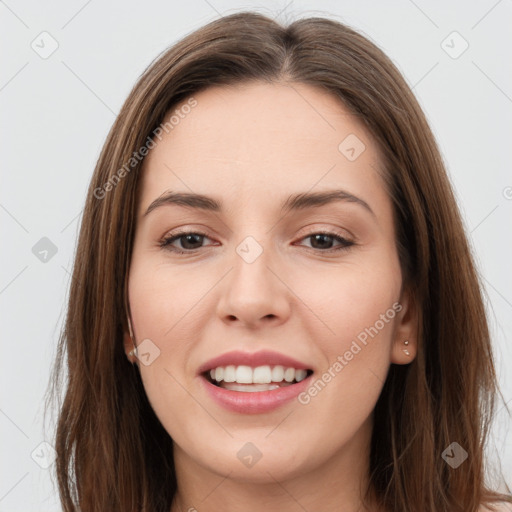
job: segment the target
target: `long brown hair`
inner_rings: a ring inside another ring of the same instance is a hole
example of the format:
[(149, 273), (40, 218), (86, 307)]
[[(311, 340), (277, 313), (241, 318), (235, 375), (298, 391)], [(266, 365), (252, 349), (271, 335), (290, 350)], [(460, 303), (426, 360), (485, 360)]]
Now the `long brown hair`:
[[(155, 137), (155, 131), (175, 105), (210, 86), (255, 81), (310, 84), (336, 97), (367, 126), (382, 151), (387, 183), (393, 203), (397, 234), (396, 241), (405, 283), (412, 291), (419, 315), (418, 355), (410, 365), (392, 365), (374, 412), (375, 427), (371, 442), (369, 495), (375, 495), (382, 509), (397, 512), (476, 512), (481, 503), (512, 499), (489, 490), (485, 484), (484, 449), (498, 390), (480, 283), (453, 194), (438, 148), (424, 115), (409, 87), (388, 57), (368, 39), (337, 21), (320, 18), (299, 19), (285, 27), (262, 15), (245, 11), (219, 19), (192, 33), (162, 54), (143, 74), (127, 98), (109, 134), (95, 168), (84, 209), (69, 296), (67, 318), (60, 338), (53, 379), (53, 393), (57, 395), (59, 378), (67, 369), (65, 394), (59, 412), (55, 443), (57, 452), (56, 473), (63, 510), (169, 512), (177, 487), (173, 459), (172, 441), (148, 403), (137, 366), (129, 364), (123, 348), (123, 333), (127, 330), (124, 300), (134, 234), (139, 177), (143, 160), (129, 160)], [(441, 454), (455, 440), (470, 456), (455, 470), (444, 461)]]

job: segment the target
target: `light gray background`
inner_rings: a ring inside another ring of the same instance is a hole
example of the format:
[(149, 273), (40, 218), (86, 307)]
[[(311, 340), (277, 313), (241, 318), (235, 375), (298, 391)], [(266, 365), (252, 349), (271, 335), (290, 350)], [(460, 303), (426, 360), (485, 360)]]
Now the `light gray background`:
[[(345, 22), (366, 34), (392, 58), (412, 86), (429, 119), (445, 158), (487, 289), (499, 377), (505, 400), (512, 400), (512, 376), (506, 370), (512, 368), (512, 277), (509, 266), (512, 259), (512, 175), (511, 171), (512, 81), (510, 61), (512, 8), (511, 0), (453, 1), (399, 0), (384, 2), (357, 1), (254, 1), (190, 0), (186, 2), (152, 2), (82, 0), (38, 2), (0, 1), (0, 44), (3, 50), (0, 80), (2, 185), (0, 195), (0, 218), (3, 242), (0, 288), (2, 335), (0, 425), (2, 459), (0, 473), (0, 511), (60, 511), (50, 477), (50, 470), (37, 465), (51, 462), (51, 448), (39, 444), (52, 438), (43, 431), (42, 402), (63, 316), (78, 226), (88, 183), (105, 137), (129, 91), (145, 68), (159, 53), (186, 34), (221, 15), (253, 8), (284, 22), (305, 15), (326, 15)], [(512, 439), (509, 420), (501, 403), (500, 417), (493, 431), (491, 456), (499, 453), (507, 483), (512, 486)], [(48, 237), (59, 251), (43, 263), (31, 250), (42, 237)], [(46, 30), (58, 44), (58, 49), (45, 60), (30, 45), (42, 52), (52, 47), (50, 37), (39, 35)], [(466, 40), (470, 47), (459, 57)]]

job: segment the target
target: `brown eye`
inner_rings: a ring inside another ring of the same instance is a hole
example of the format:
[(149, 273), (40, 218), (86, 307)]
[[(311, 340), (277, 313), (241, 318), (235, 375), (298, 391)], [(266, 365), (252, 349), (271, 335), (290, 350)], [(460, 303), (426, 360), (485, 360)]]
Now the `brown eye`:
[[(179, 253), (192, 252), (202, 247), (202, 243), (207, 236), (203, 233), (195, 232), (180, 232), (171, 235), (165, 238), (161, 241), (160, 246), (172, 251), (175, 251)], [(181, 247), (178, 247), (171, 245), (178, 241)]]
[[(349, 240), (336, 233), (322, 232), (310, 234), (302, 239), (311, 239), (311, 248), (317, 250), (324, 252), (335, 251), (345, 249), (355, 244)], [(333, 242), (338, 242), (339, 245), (333, 247)]]

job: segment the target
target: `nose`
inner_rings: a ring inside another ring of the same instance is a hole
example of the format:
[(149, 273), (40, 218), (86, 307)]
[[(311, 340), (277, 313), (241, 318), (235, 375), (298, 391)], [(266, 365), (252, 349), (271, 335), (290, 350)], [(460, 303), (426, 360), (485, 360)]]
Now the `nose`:
[(221, 296), (217, 308), (217, 314), (222, 321), (231, 325), (237, 323), (244, 327), (252, 329), (269, 325), (276, 326), (286, 322), (290, 314), (291, 302), (293, 295), (285, 283), (286, 281), (275, 261), (269, 255), (268, 251), (264, 250), (254, 261), (250, 262), (243, 259), (239, 254), (235, 254), (233, 260), (233, 268), (222, 282)]

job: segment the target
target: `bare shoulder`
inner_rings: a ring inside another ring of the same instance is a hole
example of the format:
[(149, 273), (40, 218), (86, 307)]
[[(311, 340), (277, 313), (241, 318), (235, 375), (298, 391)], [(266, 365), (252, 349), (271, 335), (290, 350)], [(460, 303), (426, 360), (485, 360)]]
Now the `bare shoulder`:
[(490, 505), (481, 505), (478, 511), (479, 512), (512, 512), (512, 505), (511, 503), (503, 502), (497, 502)]

